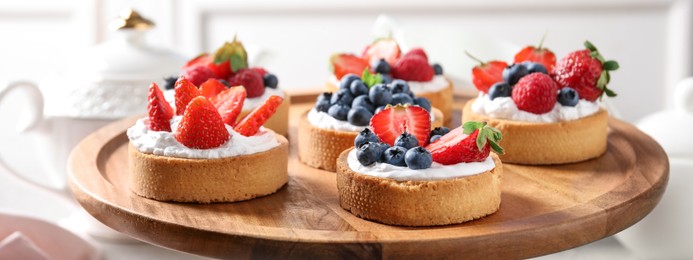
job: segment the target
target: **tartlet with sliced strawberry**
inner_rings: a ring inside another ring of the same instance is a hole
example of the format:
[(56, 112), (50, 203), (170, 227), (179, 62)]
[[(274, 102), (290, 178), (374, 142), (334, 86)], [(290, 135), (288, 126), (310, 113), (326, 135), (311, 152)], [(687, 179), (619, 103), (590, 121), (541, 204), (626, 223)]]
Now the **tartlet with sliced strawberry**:
[(387, 105), (395, 105), (399, 104), (415, 106), (422, 112), (420, 115), (429, 119), (433, 126), (441, 126), (443, 122), (443, 114), (436, 108), (431, 106), (431, 102), (423, 97), (418, 97), (411, 91), (406, 81), (402, 80), (395, 80), (388, 84), (381, 83), (382, 74), (373, 74), (364, 69), (362, 76), (348, 75), (343, 79), (350, 81), (349, 87), (345, 87), (334, 93), (326, 92), (318, 95), (315, 105), (300, 118), (298, 133), (298, 152), (300, 161), (311, 167), (331, 171), (336, 171), (336, 160), (341, 152), (351, 147), (354, 139), (358, 133), (366, 128), (374, 114), (385, 109)]
[(218, 93), (208, 92), (204, 87), (200, 90), (182, 76), (175, 84), (175, 109), (169, 104), (160, 88), (154, 82), (149, 88), (148, 116), (140, 119), (126, 132), (130, 141), (129, 150), (129, 187), (137, 195), (155, 200), (198, 203), (230, 202), (246, 200), (274, 193), (288, 181), (288, 142), (285, 138), (262, 125), (274, 115), (283, 102), (283, 98), (279, 96), (272, 96), (248, 114), (241, 117), (243, 107), (247, 94), (246, 88), (239, 86), (229, 88), (221, 87)]
[(280, 96), (285, 100), (277, 110), (276, 115), (267, 121), (264, 126), (273, 130), (281, 135), (288, 136), (288, 113), (290, 102), (289, 96), (278, 87), (278, 79), (276, 75), (261, 67), (251, 67), (248, 61), (248, 55), (243, 44), (234, 37), (233, 41), (225, 43), (213, 53), (203, 53), (187, 62), (181, 71), (179, 77), (170, 77), (166, 79), (166, 83), (164, 87), (167, 91), (165, 96), (172, 102), (171, 94), (180, 76), (186, 78), (190, 84), (196, 87), (204, 96), (209, 97), (213, 96), (225, 89), (235, 86), (243, 86), (246, 91), (246, 101), (241, 111), (240, 117), (248, 114), (272, 96)]
[(404, 52), (393, 38), (379, 38), (365, 48), (360, 55), (348, 53), (336, 53), (331, 56), (329, 62), (331, 74), (326, 86), (328, 91), (335, 92), (342, 88), (348, 75), (360, 75), (366, 69), (383, 75), (382, 81), (386, 84), (398, 79), (406, 81), (414, 94), (429, 99), (434, 106), (443, 112), (445, 124), (449, 124), (452, 119), (452, 109), (453, 83), (444, 76), (443, 69), (440, 64), (432, 64), (429, 60), (428, 56), (422, 48), (413, 48)]
[(469, 101), (464, 107), (462, 121), (470, 120), (485, 121), (507, 134), (504, 144), (507, 153), (500, 158), (507, 163), (530, 164), (560, 164), (584, 161), (601, 156), (606, 150), (608, 113), (601, 105), (600, 101), (604, 95), (612, 98), (617, 94), (606, 86), (610, 80), (610, 72), (619, 68), (617, 61), (606, 60), (592, 43), (585, 41), (585, 49), (572, 52), (557, 62), (553, 51), (541, 46), (527, 46), (515, 55), (514, 63), (500, 69), (505, 63), (501, 61), (482, 62), (472, 70), (473, 81), (479, 92), (479, 96)]
[(391, 225), (414, 226), (429, 226), (455, 224), (476, 219), (497, 212), (501, 199), (501, 186), (502, 164), (498, 156), (491, 152), (504, 153), (499, 143), (503, 137), (499, 131), (485, 123), (470, 121), (452, 131), (442, 126), (429, 131), (431, 122), (421, 115), (420, 109), (414, 106), (389, 107), (375, 115), (371, 120), (370, 127), (361, 132), (354, 140), (354, 146), (341, 154), (338, 160), (337, 185), (341, 207), (359, 217)]

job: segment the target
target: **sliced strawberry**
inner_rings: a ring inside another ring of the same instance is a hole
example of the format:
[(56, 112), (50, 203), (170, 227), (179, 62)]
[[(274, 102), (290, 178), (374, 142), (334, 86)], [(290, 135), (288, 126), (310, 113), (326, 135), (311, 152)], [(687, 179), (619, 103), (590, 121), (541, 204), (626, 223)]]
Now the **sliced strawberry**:
[(283, 101), (283, 97), (275, 96), (273, 95), (260, 106), (255, 109), (250, 113), (243, 118), (233, 129), (242, 135), (247, 136), (252, 136), (256, 134), (259, 129), (277, 110)]
[(179, 124), (174, 138), (187, 147), (195, 149), (207, 149), (219, 147), (230, 139), (230, 135), (227, 130), (221, 117), (216, 109), (209, 100), (202, 96), (198, 96), (191, 101), (186, 110)]
[(390, 38), (380, 38), (375, 41), (364, 50), (362, 54), (362, 58), (370, 64), (374, 64), (381, 59), (385, 59), (389, 64), (394, 64), (400, 56), (401, 52), (399, 46), (395, 40)]
[(213, 57), (207, 53), (203, 53), (187, 62), (183, 69), (186, 70), (186, 69), (194, 66), (199, 65), (205, 66), (215, 73), (215, 77), (213, 78), (217, 78), (226, 79), (232, 75), (231, 68), (229, 61), (224, 61), (217, 64), (213, 62)]
[(219, 93), (227, 89), (225, 85), (217, 80), (215, 79), (209, 79), (203, 83), (200, 87), (200, 94), (210, 99), (215, 96)]
[(413, 48), (408, 51), (407, 53), (402, 56), (402, 58), (412, 56), (418, 56), (423, 57), (427, 62), (428, 60), (428, 58), (426, 52), (421, 48), (416, 47), (418, 48)]
[(173, 116), (173, 110), (170, 105), (165, 99), (163, 93), (156, 83), (152, 83), (149, 87), (148, 104), (148, 126), (150, 130), (157, 131), (164, 131), (169, 132), (171, 131), (170, 124), (170, 120)]
[(430, 115), (426, 110), (418, 106), (406, 106), (399, 105), (395, 106), (389, 106), (384, 109), (372, 117), (370, 123), (371, 128), (381, 141), (392, 146), (398, 136), (405, 132), (414, 135), (419, 142), (419, 146), (424, 146), (428, 143), (431, 124)]
[(537, 47), (533, 46), (528, 46), (524, 48), (514, 56), (514, 63), (518, 64), (522, 62), (527, 61), (541, 63), (547, 70), (550, 74), (552, 72), (556, 63), (556, 57), (554, 53), (550, 50), (542, 46), (544, 41), (545, 35), (544, 36)]
[(367, 61), (361, 58), (351, 54), (347, 54), (339, 53), (331, 56), (330, 61), (330, 68), (332, 72), (337, 78), (339, 81), (345, 74), (353, 73), (360, 76), (368, 65)]
[(201, 95), (198, 88), (189, 81), (182, 75), (175, 83), (175, 93), (174, 98), (175, 96), (176, 115), (183, 115), (185, 109), (190, 101), (194, 98)]
[(235, 86), (237, 87), (232, 87), (223, 91), (216, 96), (211, 99), (211, 101), (217, 108), (225, 124), (232, 126), (235, 126), (237, 119), (239, 115), (242, 111), (243, 106), (247, 93), (244, 87), (240, 86)]
[(488, 93), (489, 88), (495, 83), (503, 81), (502, 74), (503, 70), (509, 65), (505, 62), (501, 61), (496, 61), (484, 62), (473, 56), (465, 51), (468, 56), (480, 64), (476, 66), (472, 69), (472, 73), (473, 77), (472, 80), (474, 85), (479, 91), (484, 93)]
[(501, 133), (494, 128), (489, 126), (484, 122), (469, 121), (462, 126), (455, 129), (441, 137), (439, 140), (425, 147), (431, 154), (434, 162), (440, 163), (444, 165), (450, 165), (465, 162), (480, 162), (486, 160), (492, 150), (497, 153), (502, 154), (504, 150), (497, 144), (502, 138)]

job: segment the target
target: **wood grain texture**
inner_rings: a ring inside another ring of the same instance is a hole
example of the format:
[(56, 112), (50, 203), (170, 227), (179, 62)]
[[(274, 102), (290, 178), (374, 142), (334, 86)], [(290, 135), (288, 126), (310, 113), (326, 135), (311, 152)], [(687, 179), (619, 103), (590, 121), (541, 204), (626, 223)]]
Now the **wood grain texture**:
[[(164, 247), (211, 257), (266, 258), (421, 258), (444, 257), (485, 258), (526, 258), (560, 251), (588, 243), (616, 233), (639, 221), (655, 207), (664, 192), (668, 178), (669, 167), (666, 155), (657, 143), (631, 125), (611, 118), (607, 152), (599, 158), (579, 163), (556, 166), (528, 166), (505, 164), (501, 207), (495, 214), (470, 222), (451, 226), (414, 228), (385, 225), (357, 218), (340, 207), (334, 173), (318, 170), (301, 164), (297, 158), (297, 144), (290, 144), (289, 183), (273, 195), (244, 202), (204, 205), (160, 202), (139, 197), (128, 190), (127, 153), (128, 141), (124, 131), (136, 121), (133, 117), (110, 125), (89, 136), (72, 152), (69, 162), (69, 184), (77, 199), (87, 211), (106, 225), (138, 239)], [(298, 104), (300, 100), (314, 100), (314, 95), (292, 97), (290, 140), (296, 140), (297, 117), (312, 104)], [(463, 103), (458, 99), (454, 107), (458, 115)]]

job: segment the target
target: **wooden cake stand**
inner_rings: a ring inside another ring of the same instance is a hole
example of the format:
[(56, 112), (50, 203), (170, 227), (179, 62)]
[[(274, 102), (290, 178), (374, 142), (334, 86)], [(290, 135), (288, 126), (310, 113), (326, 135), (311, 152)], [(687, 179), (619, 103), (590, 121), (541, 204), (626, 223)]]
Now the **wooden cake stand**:
[[(113, 229), (148, 243), (200, 255), (224, 258), (396, 258), (442, 257), (463, 258), (526, 258), (557, 252), (589, 243), (614, 234), (634, 224), (648, 214), (658, 203), (666, 187), (669, 169), (667, 155), (655, 141), (631, 125), (615, 119), (609, 121), (608, 151), (603, 156), (586, 162), (554, 166), (538, 166), (504, 165), (502, 204), (498, 212), (482, 219), (458, 225), (416, 228), (383, 225), (355, 217), (339, 206), (335, 174), (307, 167), (298, 161), (296, 143), (291, 144), (289, 164), (290, 182), (273, 195), (244, 202), (206, 205), (159, 202), (140, 197), (129, 191), (126, 129), (134, 124), (135, 117), (111, 124), (88, 136), (72, 152), (69, 162), (69, 184), (76, 198), (91, 215)], [(297, 140), (297, 117), (312, 105), (315, 95), (292, 96), (290, 141)], [(457, 116), (463, 103), (457, 102)]]

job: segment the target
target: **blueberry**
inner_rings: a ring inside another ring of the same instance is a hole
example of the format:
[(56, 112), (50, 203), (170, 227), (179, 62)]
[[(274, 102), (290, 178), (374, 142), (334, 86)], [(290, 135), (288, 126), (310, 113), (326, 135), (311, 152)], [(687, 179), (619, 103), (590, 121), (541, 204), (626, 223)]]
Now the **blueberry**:
[(407, 165), (410, 169), (425, 169), (430, 167), (432, 163), (432, 157), (431, 153), (422, 147), (418, 146), (408, 150), (405, 155), (405, 161)]
[(370, 88), (369, 95), (369, 97), (372, 103), (376, 106), (380, 106), (389, 104), (392, 100), (392, 94), (389, 88), (388, 88), (383, 84), (376, 84)]
[(526, 67), (520, 64), (512, 64), (507, 67), (503, 70), (502, 75), (503, 81), (507, 82), (508, 84), (512, 86), (516, 84), (521, 78), (528, 74), (528, 71)]
[(435, 76), (436, 75), (442, 75), (443, 73), (443, 69), (441, 65), (436, 63), (437, 64), (433, 64), (433, 68)]
[(508, 83), (504, 82), (497, 82), (490, 87), (488, 93), (490, 99), (492, 100), (499, 97), (510, 97), (512, 92), (512, 88)]
[(564, 106), (575, 106), (577, 105), (580, 98), (579, 99), (579, 94), (572, 88), (568, 87), (564, 87), (559, 91), (558, 96), (557, 98), (559, 103)]
[(444, 127), (436, 127), (431, 131), (430, 136), (439, 135), (443, 136), (450, 132), (450, 129), (446, 127), (442, 126)]
[(414, 99), (414, 104), (418, 105), (423, 108), (427, 111), (430, 112), (432, 107), (431, 103), (429, 102), (431, 101), (426, 98), (422, 97), (419, 97)]
[(368, 89), (367, 87), (361, 79), (357, 79), (351, 82), (350, 91), (352, 95), (353, 96), (358, 96), (366, 94), (368, 94)]
[(341, 121), (347, 121), (347, 118), (350, 108), (348, 105), (340, 104), (333, 104), (328, 110), (328, 114), (334, 118)]
[(381, 74), (381, 83), (385, 84), (389, 84), (393, 81), (392, 77), (388, 76), (390, 75)]
[(380, 60), (376, 61), (376, 63), (371, 65), (376, 73), (385, 74), (389, 74), (391, 70), (391, 68), (390, 64), (385, 61), (386, 60), (381, 58)]
[(392, 165), (405, 167), (407, 166), (404, 159), (407, 149), (398, 146), (394, 146), (385, 150), (382, 156), (384, 164), (385, 163), (390, 164)]
[(362, 107), (366, 108), (369, 112), (373, 113), (375, 111), (375, 107), (370, 100), (368, 96), (369, 95), (363, 95), (357, 96), (353, 101), (351, 105), (352, 108), (358, 107)]
[[(376, 142), (378, 143), (373, 143), (374, 145), (378, 150), (380, 155), (381, 155), (385, 152), (384, 151), (391, 147), (389, 145), (381, 142)], [(380, 156), (377, 161), (379, 162), (383, 162), (384, 160), (385, 159), (381, 156)]]
[(173, 76), (169, 76), (171, 77), (165, 77), (164, 80), (164, 89), (166, 90), (170, 90), (175, 88), (175, 82), (177, 81), (177, 77)]
[(416, 98), (416, 95), (411, 91), (409, 91), (408, 94), (412, 99)]
[(354, 140), (354, 146), (357, 148), (366, 143), (371, 142), (375, 143), (379, 142), (379, 140), (377, 136), (368, 128), (366, 128), (358, 134)]
[(403, 147), (403, 148), (407, 149), (407, 150), (415, 147), (418, 146), (418, 141), (416, 137), (406, 132), (404, 132), (398, 137), (396, 139), (394, 143), (395, 146)]
[(376, 114), (380, 112), (381, 111), (387, 107), (385, 106), (379, 106), (381, 107), (377, 107), (375, 110), (374, 114)]
[(327, 113), (331, 105), (330, 104), (329, 100), (321, 100), (315, 103), (315, 109), (319, 112), (323, 112)]
[(332, 96), (332, 93), (330, 92), (324, 92), (319, 95), (318, 95), (316, 103), (322, 101), (322, 100), (326, 100), (330, 101)]
[(441, 135), (434, 135), (430, 137), (430, 139), (429, 143), (432, 143), (436, 141), (442, 137)]
[(410, 88), (407, 82), (403, 80), (397, 79), (398, 80), (393, 80), (391, 84), (390, 85), (393, 94), (398, 93), (409, 93)]
[(395, 105), (400, 104), (404, 105), (405, 104), (412, 104), (415, 102), (414, 101), (408, 94), (404, 93), (397, 93), (392, 95), (392, 99), (390, 103), (390, 104)]
[(264, 84), (267, 87), (274, 89), (276, 89), (278, 85), (278, 79), (274, 74), (268, 73), (266, 74), (265, 74), (263, 78)]
[(376, 143), (372, 142), (368, 142), (358, 147), (356, 153), (357, 158), (360, 164), (366, 166), (372, 165), (374, 163), (379, 161), (382, 156), (382, 151), (380, 147)]
[(548, 71), (544, 65), (540, 63), (526, 61), (521, 63), (521, 64), (527, 68), (528, 72), (528, 74), (535, 73), (540, 73), (547, 74), (548, 76)]
[(340, 83), (340, 89), (349, 89), (351, 85), (352, 81), (353, 81), (360, 78), (358, 75), (351, 73), (350, 74), (344, 75), (341, 80)]
[(218, 81), (224, 85), (228, 88), (230, 88), (231, 87), (228, 81), (221, 79), (217, 79), (217, 81)]
[(363, 107), (356, 107), (349, 110), (347, 117), (349, 123), (356, 126), (366, 126), (369, 124), (370, 120), (373, 115), (370, 111)]
[(340, 89), (340, 90), (332, 94), (330, 103), (333, 105), (338, 103), (343, 104), (349, 106), (351, 105), (353, 101), (353, 97), (349, 89)]

